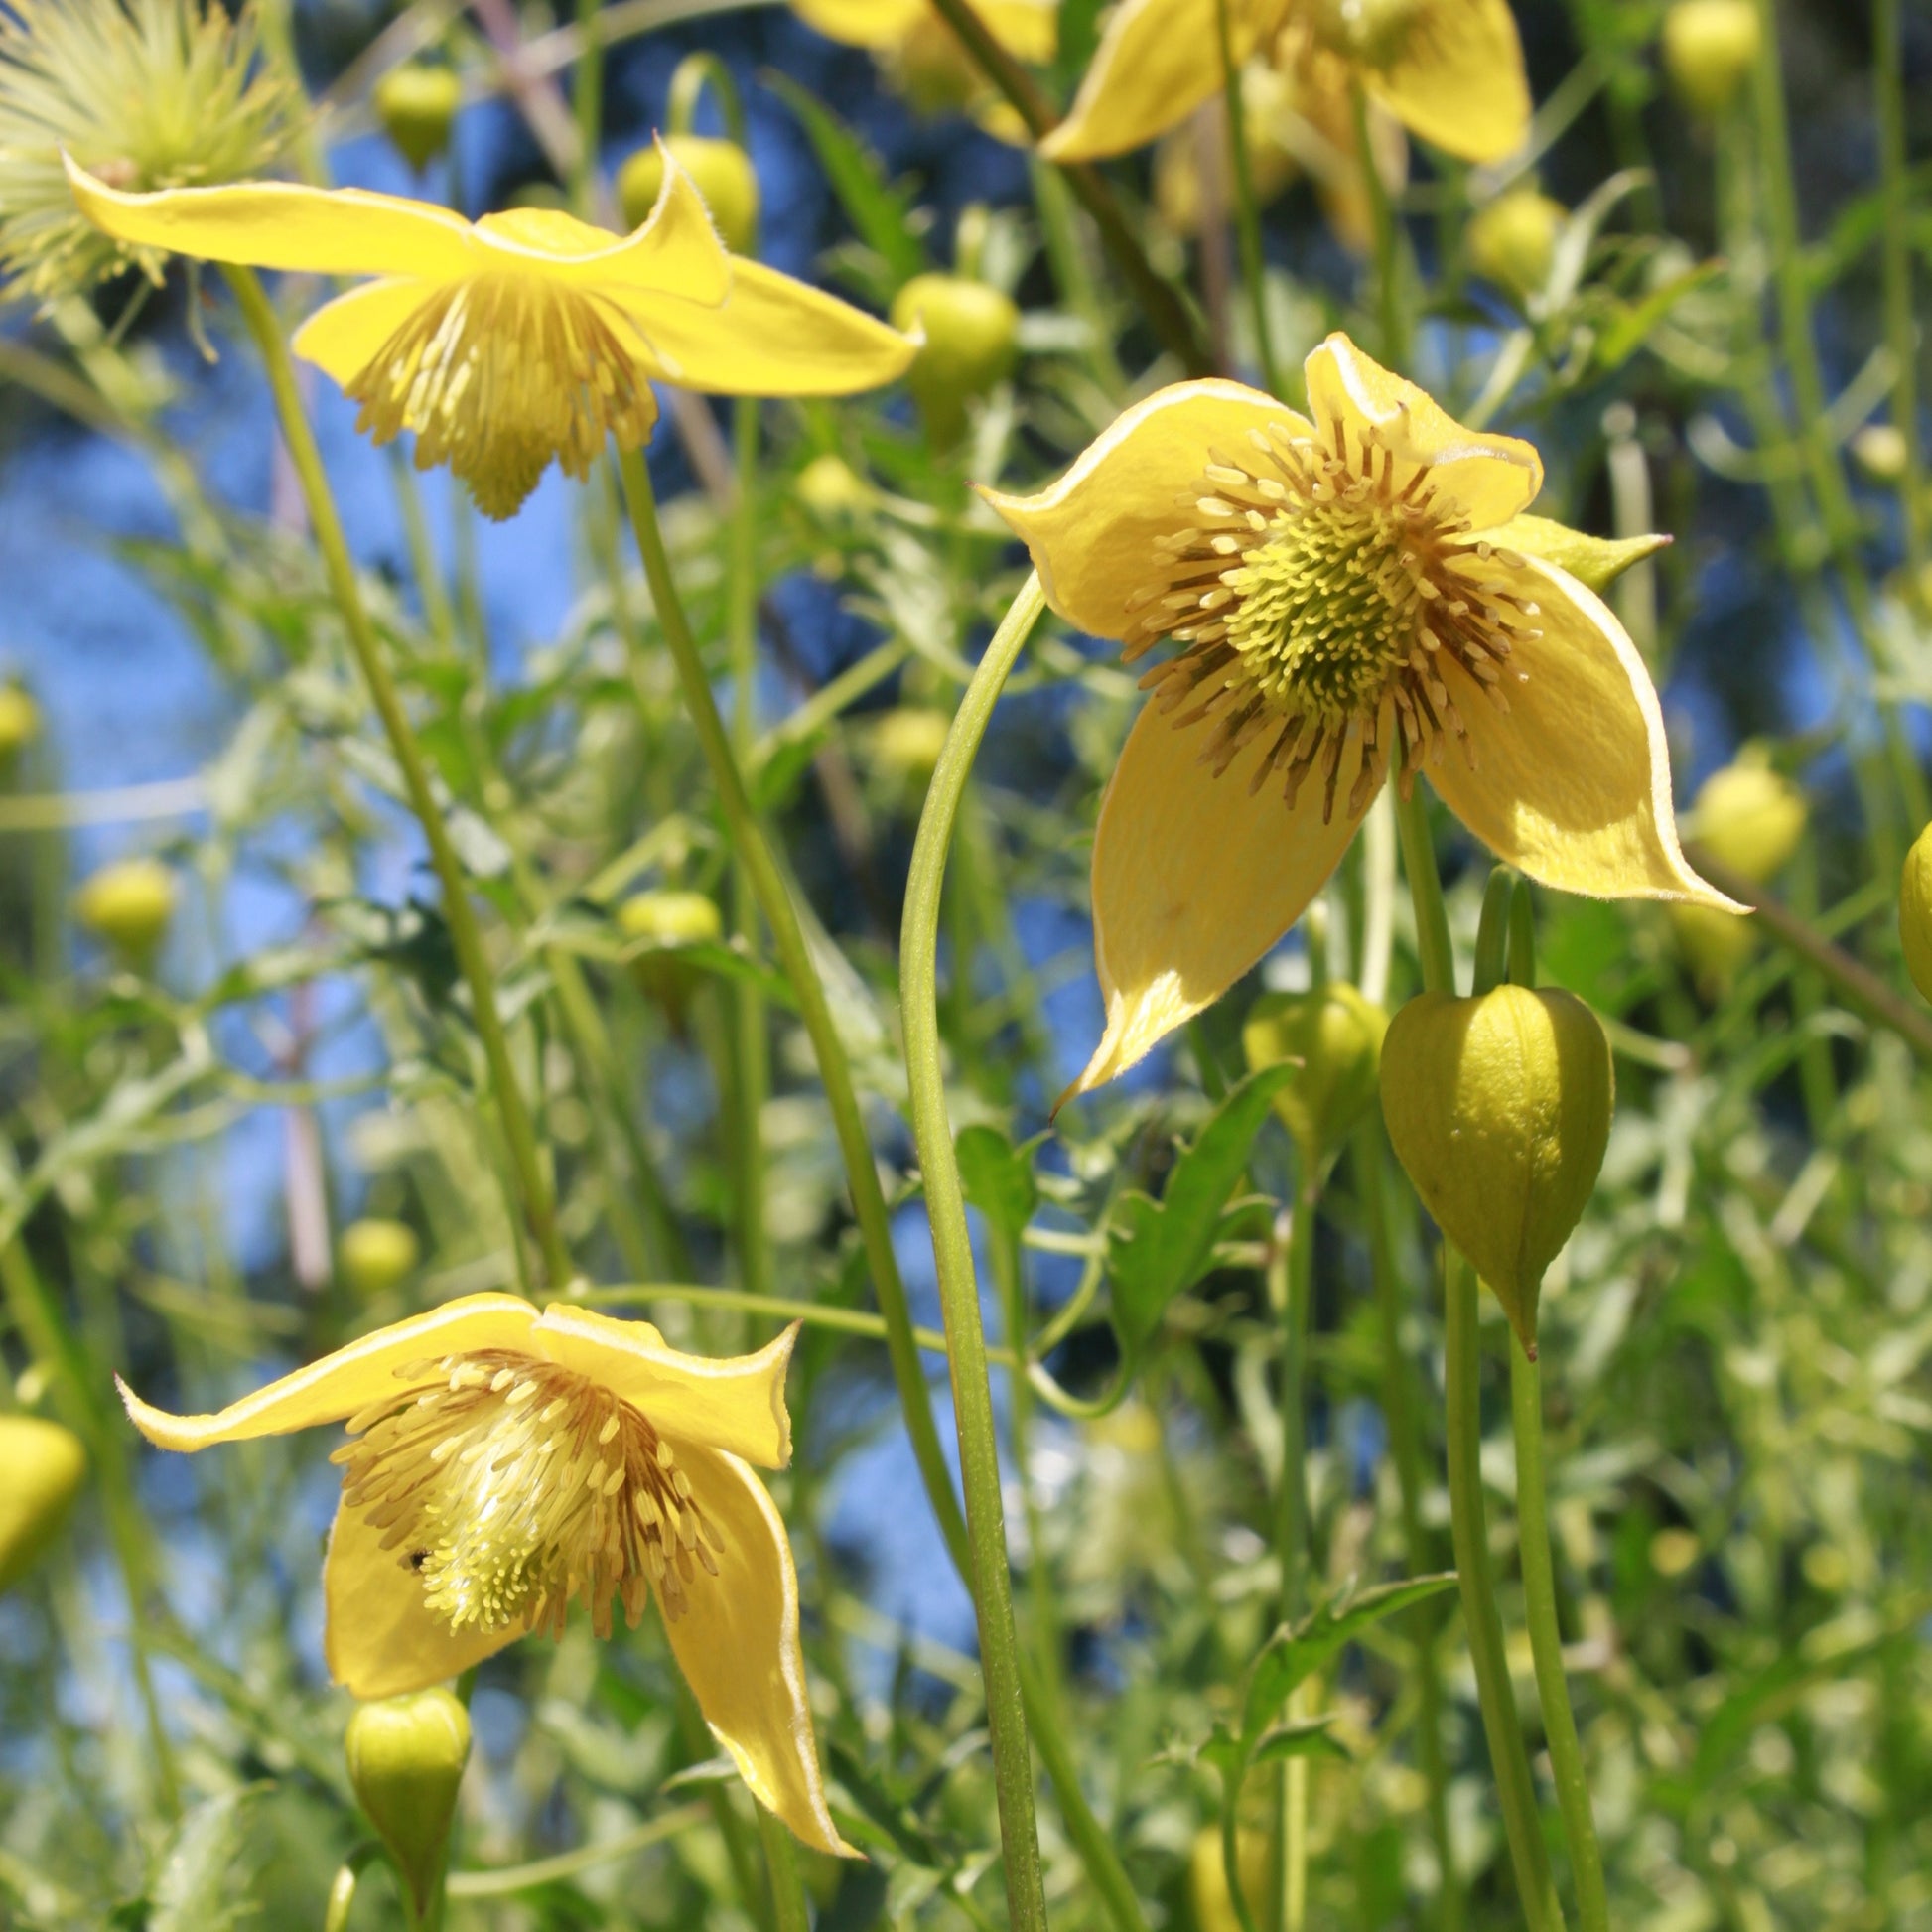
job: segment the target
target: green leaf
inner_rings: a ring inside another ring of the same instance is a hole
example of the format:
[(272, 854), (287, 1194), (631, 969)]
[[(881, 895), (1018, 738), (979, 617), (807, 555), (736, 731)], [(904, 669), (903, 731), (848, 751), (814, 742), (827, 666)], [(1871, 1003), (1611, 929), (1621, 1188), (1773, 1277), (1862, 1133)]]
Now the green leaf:
[(779, 72), (767, 72), (761, 77), (797, 114), (833, 188), (860, 236), (885, 261), (897, 287), (929, 267), (925, 251), (910, 223), (911, 196), (888, 184), (880, 161), (836, 114), (803, 87)]
[(1279, 1629), (1263, 1649), (1251, 1669), (1244, 1697), (1241, 1733), (1245, 1751), (1252, 1753), (1293, 1690), (1362, 1632), (1387, 1616), (1455, 1586), (1456, 1574), (1451, 1572), (1392, 1583), (1352, 1595), (1333, 1598), (1296, 1626)]
[(244, 1884), (237, 1882), (236, 1866), (246, 1852), (244, 1812), (267, 1786), (255, 1785), (220, 1794), (192, 1809), (175, 1834), (152, 1890), (153, 1908), (148, 1921), (149, 1932), (225, 1932), (253, 1909)]
[(1336, 1713), (1327, 1713), (1309, 1718), (1289, 1720), (1270, 1727), (1255, 1744), (1247, 1760), (1249, 1767), (1299, 1757), (1325, 1757), (1346, 1762), (1351, 1760), (1346, 1747), (1328, 1733), (1328, 1726), (1335, 1721)]
[(1168, 1306), (1207, 1272), (1223, 1208), (1239, 1179), (1275, 1093), (1295, 1071), (1284, 1064), (1261, 1069), (1230, 1091), (1194, 1141), (1175, 1161), (1161, 1202), (1134, 1191), (1120, 1198), (1108, 1235), (1113, 1320), (1130, 1369), (1154, 1334)]
[(992, 1228), (1009, 1241), (1017, 1241), (1038, 1205), (1038, 1189), (1028, 1154), (1014, 1148), (1004, 1133), (989, 1124), (976, 1124), (963, 1129), (955, 1140), (955, 1153), (967, 1201), (980, 1211)]

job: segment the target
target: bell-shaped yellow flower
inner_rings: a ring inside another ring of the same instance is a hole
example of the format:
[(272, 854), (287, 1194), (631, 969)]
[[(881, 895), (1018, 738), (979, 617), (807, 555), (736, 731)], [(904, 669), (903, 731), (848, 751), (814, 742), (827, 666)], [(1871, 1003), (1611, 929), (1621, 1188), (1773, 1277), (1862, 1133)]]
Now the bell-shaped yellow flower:
[(1512, 524), (1541, 488), (1542, 463), (1526, 442), (1468, 430), (1336, 334), (1307, 359), (1311, 422), (1263, 393), (1220, 379), (1169, 386), (1127, 412), (1044, 493), (987, 498), (1029, 546), (1051, 605), (1081, 630), (1123, 640), (1129, 662), (1165, 642), (1174, 653), (1141, 680), (1154, 694), (1131, 732), (1103, 801), (1092, 864), (1096, 963), (1107, 1007), (1107, 1033), (1072, 1092), (1115, 1077), (1246, 972), (1299, 916), (1332, 871), (1392, 766), (1406, 795), (1422, 767), (1461, 821), (1502, 859), (1542, 883), (1595, 897), (1677, 898), (1738, 911), (1690, 870), (1679, 847), (1659, 702), (1640, 655), (1596, 594), (1535, 552), (1554, 525)]
[(362, 406), (359, 426), (381, 444), (413, 431), (419, 469), (448, 463), (486, 515), (504, 519), (521, 506), (552, 460), (582, 480), (610, 435), (626, 451), (646, 442), (657, 415), (652, 380), (725, 395), (839, 395), (885, 384), (905, 369), (916, 347), (894, 330), (820, 291), (726, 251), (689, 177), (666, 156), (663, 188), (648, 220), (621, 239), (555, 209), (510, 209), (470, 222), (441, 207), (373, 193), (270, 183), (137, 195), (119, 193), (69, 163), (75, 200), (96, 225), (127, 243), (224, 263), (375, 279), (321, 308), (294, 337), (294, 350), (333, 376)]
[(1096, 160), (1130, 151), (1152, 141), (1223, 89), (1220, 8), (1227, 9), (1227, 36), (1236, 68), (1257, 54), (1299, 71), (1315, 92), (1344, 102), (1354, 81), (1419, 138), (1472, 163), (1498, 160), (1520, 148), (1528, 134), (1531, 105), (1521, 44), (1507, 0), (1126, 0), (1112, 15), (1066, 119), (1041, 144), (1041, 152), (1057, 162)]
[(368, 1335), (209, 1416), (173, 1417), (120, 1388), (132, 1421), (153, 1444), (179, 1451), (345, 1421), (350, 1440), (334, 1453), (345, 1476), (325, 1565), (325, 1653), (332, 1675), (359, 1699), (391, 1697), (451, 1678), (534, 1629), (561, 1635), (573, 1597), (608, 1637), (617, 1601), (633, 1628), (654, 1592), (678, 1663), (711, 1726), (756, 1796), (809, 1846), (850, 1854), (826, 1807), (802, 1664), (796, 1576), (784, 1525), (752, 1466), (784, 1467), (792, 1449), (783, 1387), (797, 1326), (755, 1355), (718, 1360), (668, 1348), (655, 1327), (554, 1303), (543, 1313), (509, 1294), (476, 1294)]

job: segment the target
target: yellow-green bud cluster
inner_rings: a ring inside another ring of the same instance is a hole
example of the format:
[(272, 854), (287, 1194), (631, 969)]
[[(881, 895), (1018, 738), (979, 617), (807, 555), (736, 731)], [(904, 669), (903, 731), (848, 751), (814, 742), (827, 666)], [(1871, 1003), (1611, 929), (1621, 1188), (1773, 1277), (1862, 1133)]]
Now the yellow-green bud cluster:
[(59, 1424), (29, 1415), (0, 1415), (0, 1592), (21, 1581), (58, 1536), (85, 1477), (86, 1456), (79, 1439)]
[(159, 860), (144, 857), (110, 863), (92, 875), (75, 895), (74, 907), (79, 923), (103, 940), (121, 963), (138, 970), (149, 968), (177, 908), (178, 888), (174, 872)]
[(447, 1690), (439, 1688), (360, 1705), (349, 1721), (344, 1741), (349, 1780), (360, 1805), (410, 1890), (416, 1917), (428, 1906), (442, 1868), (458, 1793), (471, 1745), (471, 1727), (465, 1707)]
[(688, 174), (710, 211), (726, 247), (734, 254), (751, 255), (756, 249), (760, 208), (759, 183), (746, 150), (731, 140), (685, 133), (673, 133), (631, 155), (619, 173), (618, 190), (625, 225), (633, 230), (648, 217), (661, 191), (665, 176), (664, 151)]
[[(1800, 788), (1770, 766), (1760, 748), (1747, 746), (1734, 762), (1714, 773), (1698, 791), (1684, 826), (1694, 841), (1724, 865), (1757, 885), (1770, 881), (1786, 863), (1802, 840), (1808, 821), (1808, 806)], [(1701, 988), (1711, 997), (1720, 996), (1756, 949), (1758, 935), (1753, 920), (1700, 905), (1674, 904), (1668, 909), (1672, 928)]]
[(420, 1258), (420, 1245), (414, 1230), (404, 1222), (380, 1217), (367, 1217), (356, 1220), (342, 1231), (338, 1246), (338, 1265), (342, 1280), (359, 1299), (374, 1299), (397, 1286), (413, 1273)]
[(1390, 1023), (1382, 1010), (1351, 985), (1335, 982), (1307, 993), (1265, 995), (1252, 1006), (1243, 1030), (1243, 1047), (1250, 1070), (1286, 1062), (1298, 1062), (1296, 1074), (1276, 1094), (1274, 1105), (1307, 1164), (1317, 1167), (1338, 1151), (1375, 1098), (1381, 1049)]
[(1427, 1209), (1498, 1299), (1525, 1350), (1535, 1352), (1542, 1276), (1571, 1235), (1592, 1191), (1605, 1150), (1613, 1107), (1613, 1069), (1607, 1039), (1590, 1010), (1567, 991), (1504, 985), (1473, 999), (1428, 992), (1404, 1007), (1390, 1026), (1381, 1056), (1381, 1094), (1391, 1141)]
[(964, 431), (966, 404), (985, 396), (1012, 372), (1018, 357), (1020, 316), (1013, 301), (997, 288), (961, 276), (933, 273), (912, 277), (896, 295), (889, 316), (894, 327), (906, 334), (921, 333), (924, 342), (905, 379), (933, 441), (942, 447), (955, 443)]
[(418, 174), (447, 149), (454, 122), (463, 100), (460, 77), (448, 67), (425, 62), (408, 62), (391, 69), (378, 81), (372, 91), (372, 105), (391, 143)]
[(699, 977), (697, 969), (677, 956), (686, 947), (719, 942), (724, 930), (720, 908), (707, 895), (691, 891), (667, 889), (638, 893), (624, 899), (616, 910), (619, 929), (636, 948), (629, 965), (638, 988), (663, 1008), (675, 1025), (681, 1025)]

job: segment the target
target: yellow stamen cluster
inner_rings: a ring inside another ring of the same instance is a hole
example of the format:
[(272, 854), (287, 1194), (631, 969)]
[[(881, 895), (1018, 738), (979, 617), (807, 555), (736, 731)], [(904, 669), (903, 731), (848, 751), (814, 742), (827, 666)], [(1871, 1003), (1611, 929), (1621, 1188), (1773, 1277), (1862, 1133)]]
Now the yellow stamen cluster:
[(1529, 636), (1537, 607), (1468, 568), (1494, 558), (1521, 569), (1521, 560), (1471, 536), (1459, 506), (1439, 489), (1429, 467), (1400, 461), (1372, 429), (1334, 424), (1324, 445), (1281, 422), (1251, 432), (1247, 450), (1210, 452), (1203, 493), (1181, 499), (1191, 521), (1164, 541), (1161, 575), (1130, 599), (1125, 657), (1130, 663), (1164, 639), (1183, 648), (1141, 680), (1178, 727), (1216, 719), (1200, 758), (1219, 776), (1256, 738), (1272, 735), (1249, 791), (1281, 769), (1289, 806), (1312, 770), (1322, 774), (1324, 823), (1332, 819), (1343, 753), (1352, 730), (1362, 754), (1346, 810), (1358, 814), (1386, 775), (1399, 732), (1404, 794), (1423, 759), (1438, 762), (1452, 736), (1473, 768), (1476, 753), (1443, 670), (1450, 661), (1501, 711), (1512, 640)]
[(478, 276), (431, 291), (345, 389), (362, 406), (357, 426), (380, 446), (407, 429), (415, 433), (418, 469), (448, 463), (485, 515), (501, 520), (520, 508), (553, 459), (581, 482), (613, 434), (624, 450), (645, 443), (656, 415), (648, 381), (638, 367), (639, 345), (631, 323), (600, 298), (511, 270)]
[(396, 1371), (410, 1391), (349, 1419), (350, 1441), (332, 1457), (345, 1468), (343, 1506), (362, 1512), (401, 1565), (421, 1578), (427, 1606), (455, 1629), (548, 1628), (560, 1637), (573, 1596), (590, 1611), (599, 1637), (610, 1635), (614, 1596), (634, 1628), (653, 1587), (665, 1616), (675, 1619), (689, 1607), (688, 1587), (700, 1571), (716, 1577), (723, 1535), (701, 1508), (671, 1447), (640, 1412), (598, 1383), (543, 1359), (489, 1349), (415, 1363)]

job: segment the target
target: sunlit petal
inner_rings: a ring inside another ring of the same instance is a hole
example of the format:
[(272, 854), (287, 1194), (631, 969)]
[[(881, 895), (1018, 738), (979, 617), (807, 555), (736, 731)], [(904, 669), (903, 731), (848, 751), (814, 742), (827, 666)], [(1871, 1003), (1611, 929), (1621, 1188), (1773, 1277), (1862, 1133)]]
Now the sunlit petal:
[(918, 26), (929, 10), (929, 0), (791, 0), (792, 10), (811, 27), (829, 39), (851, 46), (883, 48), (897, 44)]
[[(1040, 152), (1058, 163), (1095, 160), (1126, 153), (1152, 142), (1223, 89), (1224, 73), (1219, 38), (1219, 0), (1126, 0), (1112, 13), (1066, 118), (1040, 142)], [(1228, 3), (1233, 14), (1230, 36), (1236, 67), (1254, 50), (1260, 38), (1254, 9)]]
[(1739, 909), (1695, 875), (1683, 857), (1676, 832), (1667, 746), (1656, 693), (1634, 645), (1603, 602), (1572, 577), (1533, 557), (1512, 568), (1499, 557), (1466, 566), (1468, 576), (1534, 598), (1537, 633), (1516, 641), (1502, 684), (1509, 710), (1502, 712), (1452, 663), (1443, 667), (1469, 735), (1474, 767), (1454, 744), (1429, 771), (1431, 780), (1462, 822), (1500, 858), (1547, 885), (1595, 897), (1685, 899), (1723, 909)]
[(191, 1452), (216, 1444), (286, 1433), (345, 1419), (370, 1405), (405, 1393), (396, 1371), (429, 1358), (482, 1349), (525, 1350), (537, 1311), (514, 1296), (486, 1293), (457, 1299), (425, 1314), (377, 1330), (212, 1414), (180, 1418), (150, 1407), (116, 1378), (131, 1421), (159, 1448)]
[(1199, 759), (1214, 736), (1214, 721), (1178, 728), (1150, 702), (1129, 737), (1102, 805), (1093, 857), (1093, 911), (1097, 970), (1108, 1013), (1105, 1036), (1067, 1097), (1108, 1081), (1144, 1056), (1163, 1036), (1210, 1004), (1256, 963), (1297, 919), (1336, 866), (1374, 792), (1370, 786), (1355, 813), (1347, 810), (1360, 766), (1360, 741), (1351, 737), (1340, 759), (1330, 817), (1323, 817), (1329, 794), (1321, 772), (1311, 773), (1288, 806), (1278, 769), (1251, 792), (1250, 785), (1272, 749), (1268, 732), (1256, 738), (1217, 778)]
[(1282, 423), (1301, 436), (1312, 433), (1306, 420), (1259, 391), (1216, 378), (1169, 386), (1123, 413), (1049, 489), (1028, 498), (983, 490), (986, 499), (1027, 544), (1052, 607), (1071, 623), (1097, 636), (1122, 637), (1129, 623), (1128, 598), (1146, 584), (1155, 547), (1189, 519), (1186, 504), (1208, 490), (1202, 472), (1214, 447), (1242, 451), (1265, 425)]
[(324, 370), (341, 385), (347, 385), (372, 362), (425, 299), (425, 284), (412, 279), (388, 278), (359, 286), (324, 306), (299, 327), (290, 344), (295, 353)]
[(1507, 0), (1436, 0), (1419, 19), (1402, 58), (1386, 69), (1364, 68), (1363, 80), (1370, 94), (1384, 103), (1412, 132), (1448, 153), (1474, 163), (1495, 162), (1515, 153), (1528, 139), (1532, 104), (1519, 34)]
[(786, 1372), (800, 1327), (795, 1323), (756, 1354), (725, 1358), (689, 1355), (668, 1346), (649, 1322), (617, 1319), (595, 1311), (551, 1303), (533, 1328), (531, 1342), (553, 1360), (602, 1385), (648, 1416), (659, 1433), (681, 1444), (692, 1442), (723, 1449), (761, 1467), (785, 1467), (792, 1450), (784, 1391)]
[(725, 1548), (714, 1552), (719, 1575), (697, 1579), (686, 1613), (666, 1622), (672, 1649), (709, 1725), (733, 1758), (752, 1793), (804, 1843), (826, 1852), (855, 1856), (832, 1822), (822, 1783), (802, 1660), (796, 1576), (783, 1522), (757, 1476), (737, 1457), (679, 1441), (675, 1451), (705, 1514), (721, 1531)]

